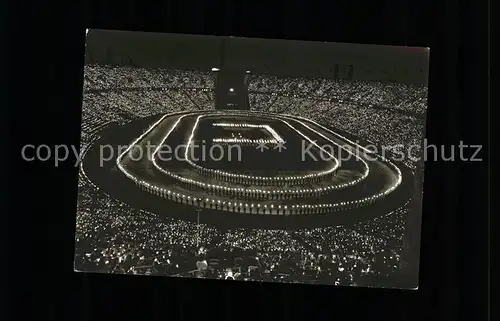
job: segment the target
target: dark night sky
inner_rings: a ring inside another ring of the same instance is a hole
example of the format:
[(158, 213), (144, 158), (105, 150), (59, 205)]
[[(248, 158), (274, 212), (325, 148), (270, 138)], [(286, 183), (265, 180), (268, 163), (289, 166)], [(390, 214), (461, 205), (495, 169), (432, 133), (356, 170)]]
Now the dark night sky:
[(224, 47), (224, 62), (226, 66), (249, 69), (256, 73), (264, 73), (291, 76), (317, 76), (330, 78), (334, 77), (336, 63), (341, 75), (351, 64), (354, 69), (354, 79), (369, 80), (391, 81), (400, 83), (427, 84), (428, 72), (429, 51), (425, 48), (329, 43), (262, 39), (250, 38), (235, 38), (208, 36), (96, 30), (90, 30), (87, 40), (87, 63), (96, 63), (115, 65), (130, 65), (149, 68), (161, 67), (166, 68), (195, 68), (208, 69), (221, 64), (221, 51)]

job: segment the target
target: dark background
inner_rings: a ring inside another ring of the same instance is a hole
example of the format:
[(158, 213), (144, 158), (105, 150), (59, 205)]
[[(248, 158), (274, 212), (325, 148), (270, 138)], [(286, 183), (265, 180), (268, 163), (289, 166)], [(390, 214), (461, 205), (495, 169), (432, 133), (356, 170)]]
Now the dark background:
[(387, 81), (406, 84), (428, 85), (429, 50), (422, 47), (408, 47), (366, 44), (298, 41), (235, 37), (224, 37), (143, 32), (139, 33), (111, 30), (90, 29), (87, 38), (85, 60), (87, 64), (97, 64), (140, 67), (145, 68), (197, 68), (208, 71), (213, 67), (222, 68), (221, 73), (227, 70), (251, 70), (252, 73), (295, 77), (347, 78), (349, 66), (353, 68), (351, 80), (376, 81)]
[[(47, 162), (22, 162), (19, 149), (26, 144), (79, 144), (85, 28), (104, 28), (182, 33), (420, 46), (431, 48), (427, 137), (430, 144), (486, 144), (487, 124), (487, 29), (486, 2), (449, 0), (437, 1), (269, 1), (262, 3), (242, 1), (165, 1), (160, 4), (94, 1), (85, 3), (74, 0), (52, 5), (44, 2), (6, 4), (2, 19), (2, 86), (2, 152), (2, 208), (3, 246), (1, 288), (6, 290), (0, 318), (4, 320), (143, 320), (178, 319), (237, 320), (244, 318), (279, 320), (346, 319), (381, 320), (456, 320), (462, 317), (477, 320), (486, 319), (487, 287), (487, 216), (486, 163), (454, 163), (430, 162), (426, 164), (424, 192), (423, 234), (420, 290), (411, 291), (227, 282), (141, 277), (77, 274), (73, 272), (73, 256), (77, 183), (77, 170), (72, 159), (57, 168)], [(482, 154), (483, 159), (487, 158), (486, 146)]]

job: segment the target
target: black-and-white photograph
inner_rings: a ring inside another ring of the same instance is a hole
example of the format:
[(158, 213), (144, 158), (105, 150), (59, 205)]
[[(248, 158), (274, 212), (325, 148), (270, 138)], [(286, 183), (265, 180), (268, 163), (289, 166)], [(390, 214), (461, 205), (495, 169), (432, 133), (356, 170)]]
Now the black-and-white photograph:
[(420, 245), (429, 48), (171, 34), (102, 30), (87, 30), (85, 55), (76, 229), (75, 270), (79, 272), (107, 273), (265, 282), (277, 282), (391, 288), (417, 289)]

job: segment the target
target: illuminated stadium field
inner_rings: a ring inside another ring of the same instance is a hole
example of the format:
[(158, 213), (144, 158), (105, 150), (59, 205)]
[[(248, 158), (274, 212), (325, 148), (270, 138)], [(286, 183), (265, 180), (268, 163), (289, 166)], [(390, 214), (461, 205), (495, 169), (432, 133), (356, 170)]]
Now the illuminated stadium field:
[[(353, 223), (387, 213), (405, 204), (410, 200), (413, 177), (412, 171), (404, 166), (364, 148), (359, 138), (346, 136), (306, 118), (260, 112), (238, 111), (195, 111), (154, 116), (121, 126), (113, 126), (103, 131), (82, 162), (85, 173), (97, 187), (135, 207), (187, 220), (196, 220), (196, 212), (182, 209), (192, 207), (202, 209), (202, 219), (215, 225), (245, 227), (284, 228)], [(95, 158), (102, 152), (96, 146), (125, 146), (129, 146), (116, 152), (116, 158), (99, 167), (88, 165), (99, 163)], [(133, 142), (120, 141), (124, 132), (133, 137)]]
[[(385, 47), (342, 44), (308, 44), (251, 39), (148, 34), (94, 30), (87, 37), (83, 90), (80, 163), (75, 241), (75, 270), (90, 272), (208, 278), (232, 280), (313, 283), (338, 285), (413, 288), (417, 285), (423, 167), (421, 149), (425, 128), (428, 52)], [(387, 82), (387, 70), (398, 77)]]

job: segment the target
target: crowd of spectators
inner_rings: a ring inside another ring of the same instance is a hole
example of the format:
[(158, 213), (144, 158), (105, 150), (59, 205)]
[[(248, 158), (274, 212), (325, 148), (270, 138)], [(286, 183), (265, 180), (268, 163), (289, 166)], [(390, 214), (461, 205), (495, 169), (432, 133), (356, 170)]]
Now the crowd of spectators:
[(421, 143), (425, 130), (425, 112), (427, 104), (427, 89), (422, 87), (398, 84), (387, 84), (375, 82), (346, 81), (340, 80), (307, 81), (299, 78), (259, 77), (253, 77), (249, 87), (249, 98), (251, 110), (264, 111), (301, 116), (314, 120), (328, 127), (339, 129), (364, 138), (385, 149), (404, 154), (404, 161), (411, 167), (415, 167), (415, 163), (420, 156), (422, 149)]
[(88, 145), (92, 135), (110, 123), (125, 123), (140, 118), (156, 114), (168, 112), (175, 112), (187, 110), (199, 110), (214, 109), (214, 103), (215, 99), (213, 93), (214, 80), (213, 73), (185, 70), (151, 70), (140, 68), (117, 67), (101, 66), (95, 65), (91, 66), (87, 65), (84, 70), (84, 86), (82, 110), (81, 145), (83, 149)]
[[(407, 209), (403, 207), (382, 217), (353, 225), (288, 231), (278, 230), (224, 229), (162, 217), (130, 207), (93, 188), (80, 176), (76, 236), (76, 266), (77, 270), (135, 274), (148, 274), (209, 277), (257, 280), (326, 282), (343, 285), (376, 285), (382, 277), (389, 277), (400, 267)], [(332, 128), (338, 128), (386, 145), (417, 143), (425, 125), (421, 119), (401, 113), (391, 113), (390, 108), (420, 112), (426, 111), (424, 90), (409, 86), (351, 83), (339, 81), (319, 80), (303, 81), (273, 77), (254, 77), (249, 87), (252, 110), (269, 111), (298, 115), (313, 119)], [(213, 91), (214, 80), (209, 73), (183, 71), (147, 70), (139, 68), (119, 68), (86, 66), (82, 129), (82, 147), (89, 143), (92, 136), (101, 128), (110, 122), (126, 122), (153, 114), (194, 109), (212, 109), (214, 100)], [(197, 264), (203, 260), (208, 266), (201, 270)], [(389, 108), (376, 108), (377, 103)], [(414, 88), (411, 94), (407, 93), (408, 88)]]
[(184, 275), (197, 271), (197, 262), (204, 260), (208, 263), (208, 273), (223, 278), (227, 276), (226, 270), (238, 271), (239, 278), (275, 281), (319, 281), (343, 285), (368, 285), (376, 285), (377, 277), (390, 277), (400, 265), (407, 208), (402, 208), (377, 219), (347, 227), (342, 226), (288, 231), (282, 230), (220, 229), (201, 224), (170, 219), (132, 208), (93, 189), (88, 184), (80, 187), (76, 234), (77, 270), (133, 274)]
[(213, 73), (209, 71), (170, 69), (151, 69), (119, 66), (119, 67), (95, 65), (86, 65), (84, 69), (84, 91), (93, 90), (135, 88), (214, 88), (215, 77)]
[(249, 83), (249, 92), (254, 93), (267, 94), (294, 97), (305, 97), (313, 100), (317, 99), (335, 101), (341, 100), (348, 101), (357, 105), (365, 105), (369, 107), (380, 107), (410, 112), (424, 116), (427, 108), (427, 87), (421, 86), (391, 83), (344, 80), (340, 79), (335, 80), (331, 79), (313, 78), (309, 79), (271, 76), (251, 76)]

